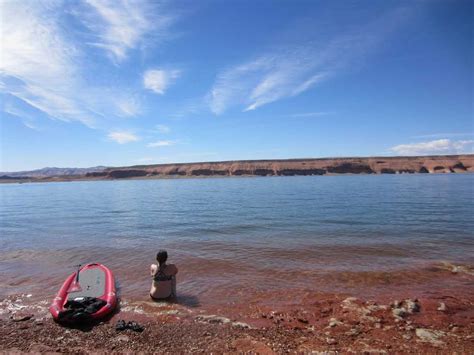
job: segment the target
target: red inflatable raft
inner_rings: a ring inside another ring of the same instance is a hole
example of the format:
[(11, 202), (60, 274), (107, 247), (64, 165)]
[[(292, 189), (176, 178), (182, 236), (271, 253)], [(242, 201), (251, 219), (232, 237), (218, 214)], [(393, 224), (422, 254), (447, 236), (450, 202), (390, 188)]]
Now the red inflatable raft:
[(54, 319), (60, 321), (62, 316), (59, 314), (65, 310), (65, 304), (69, 301), (80, 301), (88, 297), (98, 299), (104, 301), (104, 305), (94, 313), (87, 315), (93, 320), (97, 320), (102, 318), (111, 313), (115, 308), (117, 304), (117, 298), (115, 284), (115, 280), (112, 272), (105, 265), (92, 263), (82, 267), (76, 272), (70, 275), (65, 281), (53, 301), (49, 309)]

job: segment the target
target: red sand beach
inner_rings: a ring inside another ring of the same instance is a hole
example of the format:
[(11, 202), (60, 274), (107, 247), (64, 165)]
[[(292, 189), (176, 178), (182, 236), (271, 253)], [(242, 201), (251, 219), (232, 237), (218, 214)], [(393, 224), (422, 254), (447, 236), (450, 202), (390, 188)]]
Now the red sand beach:
[[(222, 288), (217, 298), (195, 298), (182, 294), (175, 303), (151, 302), (147, 297), (146, 290), (140, 295), (137, 289), (133, 296), (123, 295), (121, 307), (112, 318), (88, 330), (68, 329), (55, 324), (47, 311), (48, 301), (29, 295), (10, 295), (1, 302), (0, 347), (3, 351), (58, 352), (111, 352), (178, 353), (191, 352), (238, 353), (247, 352), (267, 354), (276, 353), (305, 353), (330, 351), (346, 353), (355, 352), (384, 353), (400, 352), (433, 353), (473, 353), (474, 344), (474, 268), (449, 264), (441, 264), (415, 271), (376, 273), (368, 275), (359, 275), (353, 281), (365, 286), (350, 292), (316, 292), (313, 287), (262, 291), (250, 288), (234, 290), (234, 294)], [(127, 330), (120, 333), (113, 328), (118, 319), (135, 320), (146, 327), (142, 334)], [(327, 279), (326, 286), (338, 283)]]

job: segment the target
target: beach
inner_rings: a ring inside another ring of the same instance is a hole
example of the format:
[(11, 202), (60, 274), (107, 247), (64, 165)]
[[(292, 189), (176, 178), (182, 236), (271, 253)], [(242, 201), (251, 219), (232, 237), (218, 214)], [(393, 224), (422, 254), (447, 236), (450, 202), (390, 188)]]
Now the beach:
[[(201, 352), (206, 353), (320, 353), (389, 353), (393, 352), (416, 353), (470, 353), (474, 348), (474, 318), (472, 286), (474, 270), (452, 265), (442, 265), (436, 270), (428, 270), (424, 273), (437, 273), (436, 288), (421, 292), (411, 283), (398, 284), (398, 292), (383, 292), (384, 284), (391, 283), (386, 281), (375, 285), (378, 296), (358, 298), (341, 293), (330, 294), (304, 291), (300, 293), (276, 292), (253, 295), (253, 301), (245, 303), (230, 302), (226, 304), (202, 306), (195, 304), (189, 299), (178, 297), (177, 303), (152, 302), (144, 295), (133, 300), (122, 300), (120, 310), (109, 319), (89, 329), (67, 329), (55, 323), (49, 315), (44, 304), (40, 307), (26, 295), (15, 299), (9, 298), (1, 302), (2, 316), (0, 331), (0, 346), (5, 351), (93, 353), (108, 352), (177, 353)], [(114, 324), (119, 319), (138, 321), (146, 329), (140, 333), (130, 331), (115, 331)]]

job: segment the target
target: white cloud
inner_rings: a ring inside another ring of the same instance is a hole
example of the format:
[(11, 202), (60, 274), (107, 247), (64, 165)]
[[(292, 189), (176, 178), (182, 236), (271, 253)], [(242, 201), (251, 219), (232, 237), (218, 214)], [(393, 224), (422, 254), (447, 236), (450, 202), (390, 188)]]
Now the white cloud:
[(158, 133), (165, 134), (169, 133), (171, 130), (168, 126), (161, 124), (159, 124), (155, 126), (155, 128)]
[[(86, 56), (85, 48), (79, 40), (79, 34), (68, 28), (64, 22), (64, 16), (76, 3), (56, 1), (39, 1), (26, 0), (22, 1), (0, 1), (2, 19), (0, 26), (1, 37), (0, 76), (0, 92), (6, 95), (10, 95), (22, 101), (14, 105), (18, 109), (25, 105), (51, 118), (67, 122), (78, 121), (92, 128), (103, 128), (107, 121), (117, 116), (133, 116), (141, 113), (140, 104), (136, 99), (130, 99), (130, 88), (116, 86), (95, 86), (92, 81), (85, 81), (87, 68), (84, 60)], [(73, 13), (78, 17), (83, 13)]]
[(158, 147), (162, 147), (174, 145), (176, 144), (176, 141), (164, 140), (160, 140), (162, 141), (158, 141), (150, 143), (147, 146), (151, 148)]
[[(229, 69), (219, 74), (209, 96), (211, 111), (217, 115), (222, 113), (230, 107), (238, 105), (243, 107), (244, 111), (254, 110), (259, 107), (281, 99), (298, 95), (326, 79), (332, 74), (332, 64), (328, 63), (321, 65), (316, 58), (317, 54), (310, 49), (300, 48), (293, 48), (293, 50), (276, 53), (265, 54), (257, 59)], [(327, 52), (326, 56), (334, 57)]]
[(137, 99), (128, 97), (129, 98), (120, 99), (116, 99), (116, 103), (118, 110), (118, 115), (128, 117), (132, 117), (138, 115), (141, 111), (141, 106), (138, 100)]
[(405, 9), (397, 9), (371, 23), (361, 25), (357, 28), (349, 27), (343, 35), (339, 29), (334, 36), (318, 37), (318, 33), (313, 36), (309, 34), (307, 39), (276, 44), (274, 49), (260, 55), (253, 59), (227, 69), (219, 73), (208, 95), (208, 102), (210, 110), (217, 115), (221, 114), (231, 107), (237, 106), (246, 111), (254, 110), (264, 105), (283, 99), (299, 95), (337, 74), (343, 69), (363, 58), (392, 30), (398, 27), (407, 16)]
[(163, 95), (168, 87), (180, 76), (180, 70), (167, 70), (151, 69), (153, 70), (148, 70), (144, 73), (143, 78), (143, 83), (145, 88), (150, 90), (158, 94)]
[[(49, 82), (56, 78), (55, 84), (61, 85), (63, 80), (61, 76), (70, 76), (74, 74), (74, 69), (69, 65), (77, 53), (75, 49), (60, 32), (60, 25), (58, 19), (54, 14), (61, 9), (56, 2), (45, 3), (26, 0), (22, 2), (8, 1), (1, 1), (1, 6), (2, 22), (1, 20), (2, 55), (0, 59), (2, 74), (13, 75), (20, 78), (32, 76), (33, 72), (38, 82), (47, 78)], [(43, 67), (41, 71), (35, 72), (39, 64)]]
[(114, 141), (120, 144), (124, 144), (137, 141), (140, 139), (138, 136), (130, 132), (124, 131), (115, 131), (109, 133), (108, 136), (109, 139)]
[(160, 3), (156, 1), (137, 0), (133, 1), (127, 0), (84, 0), (95, 12), (85, 11), (89, 16), (82, 18), (87, 27), (96, 34), (96, 40), (90, 43), (91, 45), (105, 49), (113, 61), (119, 62), (125, 59), (128, 51), (136, 48), (143, 43), (144, 37), (152, 31), (155, 39), (164, 34), (174, 19), (162, 11), (158, 13)]
[(35, 130), (39, 130), (39, 129), (36, 125), (35, 120), (30, 114), (14, 106), (10, 103), (6, 101), (3, 107), (4, 112), (5, 112), (20, 119), (25, 127)]
[(426, 142), (414, 143), (398, 145), (389, 149), (393, 152), (400, 155), (418, 155), (441, 154), (447, 154), (470, 153), (474, 151), (474, 140), (466, 140), (452, 141), (448, 139), (440, 139)]
[(78, 52), (62, 32), (57, 13), (60, 11), (59, 2), (53, 2), (45, 3), (26, 0), (22, 2), (10, 1), (4, 1), (0, 2), (2, 16), (1, 27), (1, 44), (0, 69), (1, 91), (16, 97), (36, 109), (54, 118), (66, 121), (79, 121), (92, 127), (93, 123), (90, 112), (69, 96), (77, 88), (78, 72), (74, 63), (78, 58)]

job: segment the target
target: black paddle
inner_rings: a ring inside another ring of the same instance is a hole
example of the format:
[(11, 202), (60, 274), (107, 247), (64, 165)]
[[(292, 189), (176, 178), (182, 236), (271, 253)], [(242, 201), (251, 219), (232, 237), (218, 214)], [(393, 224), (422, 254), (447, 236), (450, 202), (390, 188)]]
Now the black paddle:
[(73, 292), (78, 292), (82, 290), (82, 289), (79, 283), (79, 276), (80, 272), (81, 264), (77, 265), (74, 266), (77, 267), (76, 275), (75, 279), (71, 285), (71, 286), (68, 291), (68, 293)]

